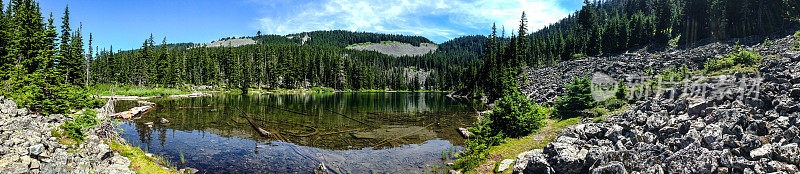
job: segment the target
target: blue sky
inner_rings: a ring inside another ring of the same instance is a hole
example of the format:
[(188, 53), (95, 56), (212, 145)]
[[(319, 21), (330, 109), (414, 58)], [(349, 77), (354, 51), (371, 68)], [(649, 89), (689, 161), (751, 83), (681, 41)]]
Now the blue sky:
[(151, 33), (159, 43), (165, 36), (168, 43), (179, 43), (183, 42), (206, 43), (225, 37), (254, 36), (258, 30), (265, 34), (278, 34), (282, 35), (317, 30), (332, 30), (336, 29), (425, 36), (438, 44), (460, 36), (471, 35), (485, 35), (490, 31), (491, 23), (496, 22), (499, 27), (504, 25), (509, 33), (516, 28), (522, 11), (527, 12), (531, 30), (539, 29), (560, 19), (579, 9), (583, 1), (578, 0), (380, 0), (313, 0), (309, 1), (297, 0), (39, 0), (44, 15), (53, 12), (59, 27), (65, 6), (69, 4), (72, 27), (77, 28), (82, 21), (84, 34), (88, 40), (88, 33), (93, 33), (95, 45), (102, 47), (113, 45), (115, 50), (138, 48)]

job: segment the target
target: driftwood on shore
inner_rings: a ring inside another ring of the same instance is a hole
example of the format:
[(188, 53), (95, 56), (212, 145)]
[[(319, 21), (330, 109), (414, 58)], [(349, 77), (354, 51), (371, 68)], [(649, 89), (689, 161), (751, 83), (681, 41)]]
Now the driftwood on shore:
[(135, 107), (129, 110), (118, 113), (116, 113), (109, 116), (112, 118), (127, 119), (131, 119), (137, 116), (145, 113), (151, 110), (154, 107), (151, 105), (145, 105), (143, 106)]
[(94, 98), (101, 99), (120, 100), (141, 100), (150, 99), (154, 99), (163, 98), (160, 96), (151, 96), (147, 97), (135, 96), (115, 95), (111, 96), (94, 96)]
[[(139, 96), (135, 96), (117, 95), (114, 95), (110, 96), (92, 96), (95, 98), (100, 99), (121, 100), (138, 100), (157, 99), (165, 97), (163, 96), (145, 96), (147, 97)], [(184, 98), (201, 97), (210, 96), (212, 95), (207, 93), (201, 92), (193, 92), (190, 94), (174, 95), (170, 95), (166, 97), (175, 98)]]

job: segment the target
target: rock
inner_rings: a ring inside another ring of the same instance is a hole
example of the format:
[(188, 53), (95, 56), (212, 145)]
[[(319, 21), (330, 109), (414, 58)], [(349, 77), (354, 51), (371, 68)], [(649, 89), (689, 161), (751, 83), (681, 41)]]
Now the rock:
[(179, 173), (185, 173), (194, 174), (200, 171), (198, 170), (190, 167), (186, 167), (186, 168), (179, 170)]
[(96, 135), (89, 135), (84, 138), (85, 142), (90, 143), (96, 143), (94, 144), (100, 143), (100, 140), (98, 136)]
[(758, 160), (762, 158), (768, 158), (769, 156), (772, 152), (772, 146), (771, 144), (767, 144), (759, 148), (752, 150), (749, 154), (752, 160)]
[(39, 155), (45, 150), (45, 148), (43, 144), (38, 144), (29, 147), (29, 153), (32, 155), (38, 156)]
[(499, 166), (498, 167), (497, 172), (503, 172), (509, 168), (514, 162), (514, 160), (512, 159), (505, 159), (501, 161)]
[(615, 161), (608, 164), (600, 166), (596, 168), (592, 169), (591, 173), (594, 174), (627, 174), (627, 170), (626, 172), (624, 165), (621, 162)]
[(41, 165), (40, 161), (38, 160), (32, 160), (30, 164), (30, 169), (39, 169)]
[(331, 173), (324, 164), (325, 163), (321, 163), (316, 169), (315, 167), (314, 174), (331, 174)]
[(458, 128), (458, 131), (463, 138), (469, 138), (471, 133), (468, 129), (464, 128)]
[(11, 165), (19, 160), (20, 158), (18, 155), (14, 154), (7, 154), (3, 156), (0, 159), (0, 168), (2, 168)]
[(30, 165), (30, 163), (34, 160), (28, 156), (23, 156), (19, 158), (21, 159), (20, 160), (21, 164), (25, 164), (23, 165), (28, 166)]
[(790, 90), (790, 97), (799, 98), (800, 98), (800, 88), (794, 88)]
[(542, 174), (551, 174), (555, 173), (555, 172), (546, 159), (542, 149), (535, 149), (530, 151), (525, 152), (518, 155), (516, 161), (517, 161), (514, 165), (513, 169), (513, 173), (519, 173)]
[(783, 162), (785, 162), (791, 164), (800, 165), (800, 149), (798, 149), (798, 144), (796, 143), (791, 143), (786, 145), (780, 146), (775, 146), (773, 153), (776, 160)]
[(0, 99), (0, 115), (7, 115), (16, 116), (18, 113), (17, 108), (17, 104), (11, 100), (7, 99)]
[(97, 148), (96, 152), (98, 152), (97, 155), (97, 159), (104, 160), (110, 158), (112, 155), (113, 157), (113, 152), (111, 151), (109, 146), (105, 144), (100, 144), (95, 148)]
[(678, 151), (677, 151), (667, 158), (666, 158), (664, 162), (665, 164), (664, 168), (666, 173), (712, 173), (718, 165), (718, 159), (722, 158), (723, 153), (716, 151), (710, 151), (702, 147), (697, 143), (693, 143), (686, 147)]
[(449, 170), (448, 173), (451, 174), (461, 174), (461, 172), (459, 171), (453, 170)]
[(161, 123), (162, 124), (166, 124), (170, 122), (166, 119), (164, 118), (163, 118), (162, 117), (160, 121)]

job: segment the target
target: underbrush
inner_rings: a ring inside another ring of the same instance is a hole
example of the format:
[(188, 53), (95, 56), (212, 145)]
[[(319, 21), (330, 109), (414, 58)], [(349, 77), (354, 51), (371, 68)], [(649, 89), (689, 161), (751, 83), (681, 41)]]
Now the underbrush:
[(56, 129), (51, 129), (50, 132), (52, 137), (56, 137), (60, 144), (69, 145), (75, 145), (79, 144), (83, 142), (86, 135), (84, 132), (85, 130), (98, 124), (99, 122), (96, 118), (96, 111), (89, 109), (83, 111), (83, 114), (75, 117), (71, 120), (67, 121), (62, 124)]
[(94, 95), (103, 96), (117, 95), (136, 96), (146, 97), (151, 96), (156, 96), (179, 95), (192, 93), (187, 90), (180, 89), (174, 88), (150, 87), (130, 86), (119, 86), (115, 88), (113, 85), (107, 84), (100, 84), (94, 86), (90, 88), (90, 93)]
[(556, 113), (560, 118), (564, 118), (581, 117), (581, 111), (588, 109), (594, 108), (596, 105), (591, 93), (591, 81), (589, 77), (579, 78), (575, 77), (571, 83), (566, 85), (566, 89), (567, 91), (554, 102)]
[(314, 92), (326, 92), (330, 93), (335, 92), (335, 89), (327, 87), (312, 87), (310, 90)]
[(709, 59), (705, 66), (704, 71), (708, 74), (732, 73), (735, 72), (752, 73), (757, 72), (756, 66), (763, 61), (762, 56), (755, 52), (746, 50), (744, 49), (738, 48), (739, 52), (732, 53), (719, 58), (715, 58)]

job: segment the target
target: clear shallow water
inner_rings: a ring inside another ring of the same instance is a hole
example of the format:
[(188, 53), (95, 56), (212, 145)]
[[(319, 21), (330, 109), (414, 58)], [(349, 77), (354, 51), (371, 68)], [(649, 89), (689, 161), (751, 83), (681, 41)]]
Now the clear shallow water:
[[(139, 119), (126, 122), (120, 126), (122, 136), (130, 143), (152, 153), (165, 156), (180, 167), (180, 155), (184, 156), (185, 166), (192, 167), (208, 173), (310, 173), (321, 163), (339, 173), (423, 173), (430, 170), (435, 165), (442, 165), (441, 153), (452, 149), (461, 150), (464, 142), (455, 128), (471, 126), (475, 119), (474, 110), (469, 102), (453, 99), (441, 93), (337, 93), (333, 94), (274, 94), (252, 95), (218, 95), (213, 97), (151, 100), (158, 105)], [(261, 135), (249, 122), (269, 132), (281, 136), (269, 138)], [(117, 102), (117, 111), (133, 107), (136, 102)], [(170, 121), (166, 124), (160, 123), (161, 117)]]

